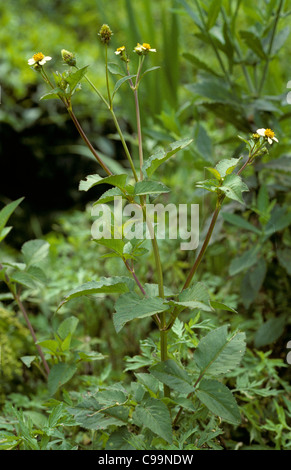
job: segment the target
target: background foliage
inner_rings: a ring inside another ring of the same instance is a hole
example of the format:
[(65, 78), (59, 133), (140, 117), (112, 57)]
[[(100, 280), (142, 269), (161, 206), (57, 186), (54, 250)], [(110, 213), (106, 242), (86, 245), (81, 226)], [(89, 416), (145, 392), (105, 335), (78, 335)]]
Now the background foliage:
[[(285, 449), (290, 447), (290, 366), (286, 363), (287, 343), (291, 337), (290, 314), (290, 277), (291, 273), (290, 204), (290, 105), (287, 101), (287, 84), (290, 79), (290, 1), (258, 0), (256, 9), (247, 1), (149, 1), (113, 0), (110, 5), (102, 0), (32, 2), (13, 0), (0, 5), (0, 38), (2, 46), (0, 127), (1, 157), (0, 194), (1, 207), (11, 201), (26, 196), (9, 221), (14, 228), (0, 247), (0, 261), (23, 263), (23, 244), (32, 239), (41, 239), (48, 243), (49, 251), (37, 264), (44, 273), (43, 282), (23, 280), (23, 299), (28, 306), (39, 341), (56, 341), (47, 344), (46, 352), (52, 363), (67, 364), (67, 382), (59, 390), (52, 379), (48, 389), (34, 358), (35, 350), (16, 305), (4, 285), (0, 284), (1, 392), (2, 416), (0, 420), (1, 432), (10, 435), (4, 446), (31, 448), (108, 448), (126, 445), (126, 430), (97, 432), (86, 423), (77, 429), (68, 410), (85, 390), (110, 389), (114, 397), (116, 382), (130, 383), (139, 374), (133, 395), (135, 400), (145, 389), (154, 400), (156, 384), (143, 384), (145, 368), (154, 364), (156, 338), (149, 320), (129, 324), (117, 335), (113, 327), (111, 315), (114, 299), (107, 296), (74, 299), (55, 314), (57, 305), (72, 287), (114, 272), (126, 274), (123, 265), (116, 258), (101, 258), (105, 251), (94, 246), (92, 255), (90, 205), (105, 188), (78, 192), (79, 181), (97, 169), (95, 163), (87, 153), (60, 103), (54, 100), (38, 101), (47, 90), (26, 62), (38, 50), (53, 57), (52, 69), (62, 71), (60, 49), (75, 51), (80, 66), (90, 64), (89, 75), (100, 90), (105, 90), (103, 50), (96, 35), (102, 23), (108, 23), (114, 32), (110, 60), (115, 61), (114, 48), (124, 44), (131, 51), (138, 42), (148, 42), (159, 51), (150, 59), (152, 66), (161, 65), (161, 69), (147, 75), (140, 90), (145, 151), (149, 155), (158, 147), (183, 138), (194, 138), (194, 143), (158, 171), (159, 178), (172, 189), (171, 202), (200, 203), (201, 242), (213, 207), (213, 198), (194, 185), (207, 176), (205, 167), (213, 166), (224, 157), (238, 157), (245, 149), (237, 135), (244, 137), (261, 127), (274, 129), (280, 142), (244, 176), (251, 190), (245, 197), (245, 208), (233, 201), (224, 207), (197, 280), (208, 283), (213, 300), (231, 305), (238, 313), (220, 311), (219, 315), (202, 312), (184, 316), (185, 325), (177, 323), (171, 342), (187, 363), (201, 336), (215, 327), (227, 324), (246, 332), (247, 350), (242, 365), (226, 379), (237, 399), (242, 415), (242, 424), (235, 427), (223, 424), (223, 433), (214, 417), (205, 422), (203, 409), (195, 410), (196, 426), (188, 436), (187, 422), (175, 445), (181, 448), (268, 448)], [(74, 101), (76, 113), (94, 144), (106, 161), (125, 172), (127, 168), (124, 154), (109, 115), (84, 82)], [(160, 248), (167, 286), (177, 290), (192, 262), (191, 254), (180, 252), (175, 243), (165, 242)], [(117, 97), (117, 113), (134, 154), (138, 153), (134, 107), (129, 90), (123, 85)], [(139, 275), (149, 283), (154, 281), (151, 256), (139, 265)], [(135, 425), (146, 420), (145, 411), (140, 407), (135, 410)], [(127, 444), (130, 448), (143, 448), (138, 434)], [(39, 444), (36, 438), (40, 429), (46, 429)], [(146, 442), (151, 443), (151, 435), (146, 431)]]

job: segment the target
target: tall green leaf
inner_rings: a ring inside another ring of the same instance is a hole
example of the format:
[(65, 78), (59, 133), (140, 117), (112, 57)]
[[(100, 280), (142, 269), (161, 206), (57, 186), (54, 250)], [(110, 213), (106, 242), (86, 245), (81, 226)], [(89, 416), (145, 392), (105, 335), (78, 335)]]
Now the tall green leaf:
[(199, 387), (200, 388), (196, 391), (196, 395), (203, 404), (214, 414), (218, 416), (224, 420), (236, 425), (240, 424), (241, 421), (240, 412), (235, 399), (230, 390), (223, 384), (216, 380), (202, 380)]
[(178, 365), (175, 361), (171, 360), (167, 360), (159, 363), (155, 365), (150, 368), (150, 373), (156, 378), (163, 383), (167, 385), (174, 390), (178, 391), (182, 394), (187, 394), (193, 392), (194, 390), (191, 379), (185, 370)]
[(70, 291), (59, 305), (57, 311), (66, 303), (70, 300), (77, 297), (98, 294), (107, 293), (105, 294), (124, 293), (129, 291), (134, 288), (134, 281), (128, 277), (125, 276), (117, 277), (102, 278), (98, 281), (90, 281)]
[(134, 319), (139, 318), (143, 318), (155, 315), (157, 313), (163, 312), (169, 308), (168, 305), (165, 305), (164, 300), (158, 297), (147, 297), (141, 298), (134, 292), (129, 292), (119, 297), (117, 301), (115, 306), (116, 312), (113, 317), (114, 326), (117, 332), (120, 332), (124, 325), (128, 322)]
[(234, 334), (228, 338), (227, 326), (225, 325), (210, 332), (204, 337), (202, 338), (197, 347), (194, 354), (194, 360), (200, 371), (200, 377), (205, 375), (214, 376), (214, 377), (223, 375), (236, 368), (239, 364), (245, 352), (246, 345), (245, 340), (245, 334), (240, 332)]
[(149, 428), (152, 432), (161, 437), (171, 444), (172, 442), (172, 425), (169, 411), (166, 405), (160, 400), (153, 398), (149, 398), (142, 403), (143, 404), (137, 406), (133, 414), (133, 420), (135, 424)]

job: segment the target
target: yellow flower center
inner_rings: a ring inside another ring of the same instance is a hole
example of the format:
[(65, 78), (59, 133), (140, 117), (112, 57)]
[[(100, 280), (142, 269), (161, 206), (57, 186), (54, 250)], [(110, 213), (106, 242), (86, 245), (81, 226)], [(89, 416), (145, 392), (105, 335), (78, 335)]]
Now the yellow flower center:
[(150, 44), (146, 43), (143, 43), (142, 46), (146, 49), (150, 49), (151, 48)]
[(117, 52), (121, 52), (125, 50), (125, 46), (120, 46), (122, 47), (117, 48)]
[(265, 132), (265, 136), (272, 139), (273, 137), (274, 139), (275, 133), (270, 129), (266, 129)]
[(40, 61), (45, 57), (43, 53), (39, 52), (40, 53), (37, 53), (33, 55), (33, 60), (34, 58), (35, 62), (39, 62)]

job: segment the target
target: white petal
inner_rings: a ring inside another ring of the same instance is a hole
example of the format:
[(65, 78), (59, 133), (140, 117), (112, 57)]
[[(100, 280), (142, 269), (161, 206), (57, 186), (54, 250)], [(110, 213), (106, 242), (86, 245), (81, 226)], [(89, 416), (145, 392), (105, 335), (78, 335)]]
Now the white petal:
[(40, 65), (44, 65), (46, 62), (45, 58), (38, 62), (39, 64)]
[(35, 64), (35, 60), (32, 58), (28, 60), (28, 64), (31, 65)]
[(275, 137), (273, 137), (273, 140), (278, 143), (279, 142), (277, 138)]
[(273, 142), (271, 138), (269, 136), (268, 138), (268, 142), (271, 146)]
[(262, 128), (260, 129), (259, 129), (255, 132), (261, 136), (265, 137), (265, 133), (266, 129)]
[(50, 56), (46, 56), (45, 55), (44, 60), (48, 61), (52, 59)]

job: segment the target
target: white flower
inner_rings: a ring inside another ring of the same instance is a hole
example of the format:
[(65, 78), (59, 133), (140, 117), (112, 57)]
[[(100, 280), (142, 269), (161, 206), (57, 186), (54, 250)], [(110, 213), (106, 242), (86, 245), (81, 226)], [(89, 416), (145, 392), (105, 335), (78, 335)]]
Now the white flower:
[(271, 129), (267, 129), (261, 128), (256, 131), (256, 135), (257, 134), (260, 136), (265, 137), (268, 141), (269, 144), (272, 145), (273, 141), (278, 142), (278, 140), (275, 136), (275, 134)]
[(150, 44), (146, 43), (143, 43), (142, 46), (139, 42), (135, 48), (134, 47), (134, 52), (135, 52), (139, 55), (145, 55), (149, 52), (156, 52), (156, 49), (151, 48)]
[(122, 46), (118, 48), (117, 49), (115, 52), (116, 55), (122, 55), (125, 51), (125, 46)]
[(48, 56), (44, 56), (44, 54), (40, 52), (39, 52), (35, 54), (34, 53), (33, 57), (28, 60), (28, 65), (32, 66), (37, 64), (42, 66), (43, 65), (48, 61), (52, 59), (52, 58)]

